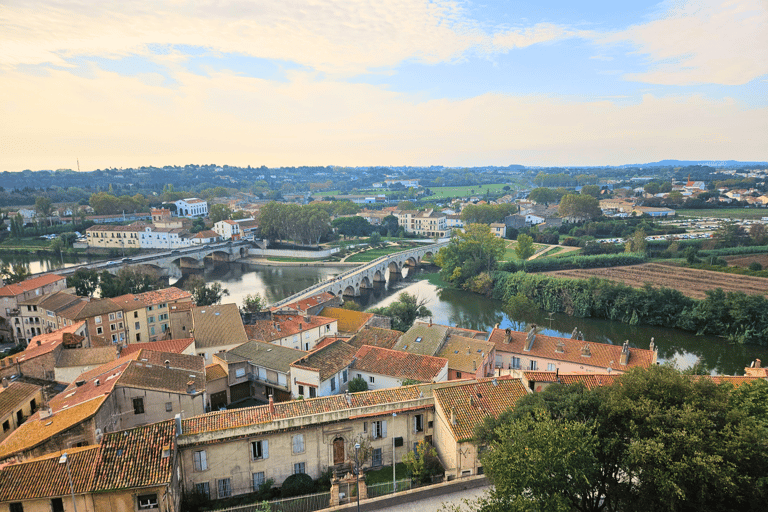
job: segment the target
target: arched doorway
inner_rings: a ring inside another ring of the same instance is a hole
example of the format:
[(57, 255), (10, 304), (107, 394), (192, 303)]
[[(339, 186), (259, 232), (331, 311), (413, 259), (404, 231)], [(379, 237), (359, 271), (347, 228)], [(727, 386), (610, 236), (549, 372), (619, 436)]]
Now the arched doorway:
[(342, 464), (345, 459), (345, 442), (343, 438), (337, 437), (333, 442), (333, 464), (335, 465)]

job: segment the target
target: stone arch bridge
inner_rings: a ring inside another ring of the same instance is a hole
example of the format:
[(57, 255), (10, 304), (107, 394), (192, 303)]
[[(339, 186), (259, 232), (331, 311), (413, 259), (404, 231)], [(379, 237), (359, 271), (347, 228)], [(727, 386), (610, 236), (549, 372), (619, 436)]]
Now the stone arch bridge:
[(300, 292), (275, 303), (271, 307), (277, 307), (306, 298), (319, 293), (328, 292), (336, 296), (359, 296), (361, 289), (372, 287), (374, 282), (385, 282), (387, 270), (390, 276), (399, 276), (405, 266), (418, 266), (424, 257), (433, 257), (439, 249), (447, 245), (448, 241), (438, 243), (410, 249), (380, 257), (370, 262), (345, 272), (327, 281), (319, 283)]

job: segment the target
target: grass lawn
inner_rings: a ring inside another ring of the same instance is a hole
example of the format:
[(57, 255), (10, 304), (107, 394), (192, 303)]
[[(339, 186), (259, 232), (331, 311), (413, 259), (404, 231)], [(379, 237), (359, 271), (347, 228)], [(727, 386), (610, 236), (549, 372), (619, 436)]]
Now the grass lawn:
[(511, 188), (510, 193), (516, 188), (508, 183), (501, 183), (499, 184), (477, 185), (450, 187), (429, 187), (434, 194), (422, 199), (428, 201), (456, 197), (466, 197), (472, 195), (484, 195), (488, 190), (491, 193), (504, 193), (503, 187), (509, 185)]
[[(506, 250), (500, 261), (520, 261), (515, 250), (517, 242), (515, 241), (507, 241)], [(548, 246), (541, 244), (533, 243), (534, 254)]]
[[(392, 482), (392, 467), (389, 465), (377, 470), (366, 472), (365, 475), (366, 484), (369, 485)], [(406, 465), (401, 462), (396, 464), (396, 479), (399, 480), (408, 478), (407, 469)]]
[(384, 248), (379, 248), (368, 250), (363, 253), (355, 254), (351, 256), (344, 261), (348, 262), (368, 262), (373, 260), (379, 257), (398, 252), (405, 250), (401, 247), (382, 247)]
[(47, 249), (49, 246), (51, 241), (46, 239), (41, 239), (37, 237), (27, 237), (19, 239), (8, 237), (0, 244), (0, 249), (21, 249), (32, 250)]
[(740, 219), (752, 219), (764, 217), (768, 217), (768, 209), (762, 208), (723, 208), (721, 209), (682, 209), (676, 210), (677, 216), (713, 218)]
[(437, 286), (441, 288), (453, 288), (452, 284), (443, 280), (440, 276), (438, 272), (430, 273), (419, 273), (419, 277), (427, 281), (431, 284)]

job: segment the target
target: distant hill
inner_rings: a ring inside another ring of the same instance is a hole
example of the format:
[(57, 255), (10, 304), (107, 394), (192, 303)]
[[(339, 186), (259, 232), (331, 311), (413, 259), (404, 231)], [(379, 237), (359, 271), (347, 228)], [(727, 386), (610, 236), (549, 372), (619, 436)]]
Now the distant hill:
[(619, 167), (623, 168), (636, 167), (659, 167), (682, 166), (693, 166), (698, 165), (712, 167), (727, 167), (755, 165), (768, 165), (768, 162), (744, 162), (731, 160), (721, 161), (695, 161), (673, 160), (664, 160), (656, 162), (641, 164), (626, 164)]

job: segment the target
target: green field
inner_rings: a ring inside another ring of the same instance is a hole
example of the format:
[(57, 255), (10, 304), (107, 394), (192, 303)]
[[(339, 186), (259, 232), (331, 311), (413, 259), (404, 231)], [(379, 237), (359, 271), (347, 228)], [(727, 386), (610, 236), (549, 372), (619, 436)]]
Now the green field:
[(768, 217), (768, 209), (764, 208), (725, 208), (721, 209), (680, 209), (676, 210), (677, 217), (696, 217), (713, 218), (736, 219), (758, 219), (762, 217)]
[[(500, 193), (504, 193), (503, 187), (508, 185), (512, 188), (509, 192), (513, 192), (516, 188), (513, 183), (501, 183), (497, 184), (477, 185), (449, 187), (428, 187), (433, 193), (433, 195), (419, 199), (423, 201), (429, 201), (457, 197), (467, 197), (471, 195), (482, 196), (488, 191), (493, 194)], [(334, 197), (340, 195), (346, 195), (337, 190), (332, 191), (322, 192), (314, 194), (315, 198), (326, 197)], [(358, 191), (359, 195), (386, 193), (386, 189), (370, 190)]]
[(362, 263), (371, 261), (379, 257), (398, 252), (403, 251), (404, 247), (393, 247), (378, 248), (369, 250), (362, 253), (352, 255), (345, 260), (347, 262), (351, 262)]
[(42, 249), (47, 249), (52, 241), (45, 239), (41, 239), (38, 237), (27, 237), (19, 239), (9, 237), (0, 244), (0, 250), (6, 249), (7, 250), (29, 250), (34, 251)]

